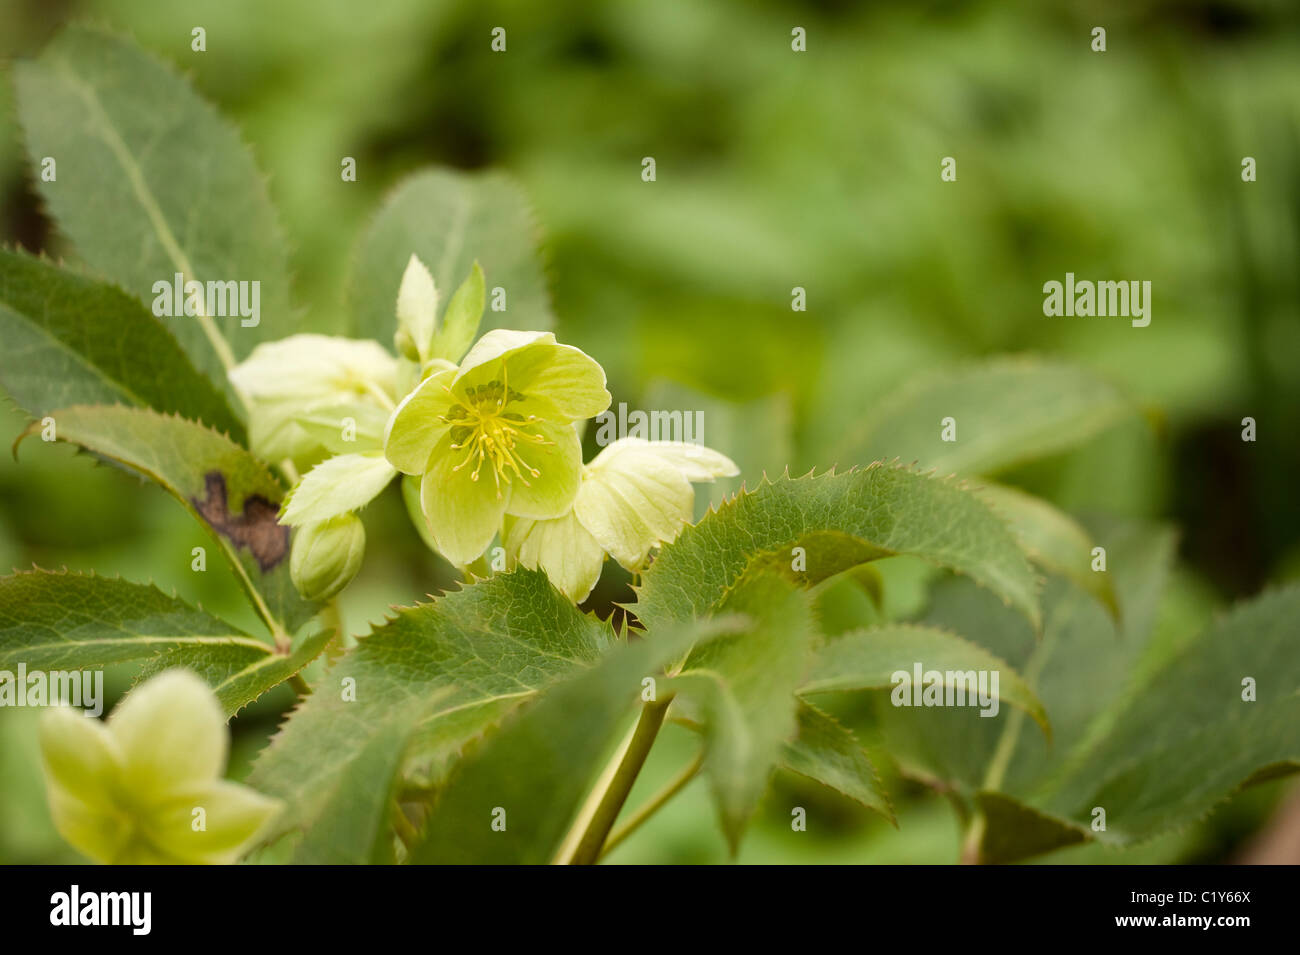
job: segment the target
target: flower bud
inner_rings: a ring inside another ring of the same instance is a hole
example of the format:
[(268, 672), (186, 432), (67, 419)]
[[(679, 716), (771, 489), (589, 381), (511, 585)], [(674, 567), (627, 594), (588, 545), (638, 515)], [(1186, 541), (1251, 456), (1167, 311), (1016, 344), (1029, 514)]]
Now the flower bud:
[(431, 357), (432, 342), (435, 335), (438, 295), (432, 275), (424, 264), (416, 255), (412, 254), (402, 277), (396, 307), (398, 326), (394, 342), (399, 354), (411, 360), (421, 362)]
[(307, 600), (324, 600), (334, 596), (350, 583), (360, 568), (365, 548), (365, 531), (361, 520), (354, 513), (346, 513), (327, 520), (302, 526), (295, 535), (292, 546), (290, 561), (291, 578), (299, 593)]
[(418, 364), (421, 360), (418, 347), (413, 339), (409, 330), (405, 327), (399, 327), (394, 336), (394, 346), (400, 356)]

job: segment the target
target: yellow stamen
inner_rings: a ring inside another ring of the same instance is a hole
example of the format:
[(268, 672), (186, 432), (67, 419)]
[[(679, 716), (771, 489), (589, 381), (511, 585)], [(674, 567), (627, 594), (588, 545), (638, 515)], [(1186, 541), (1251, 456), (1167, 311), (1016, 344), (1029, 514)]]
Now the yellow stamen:
[(455, 473), (473, 464), (470, 480), (478, 482), (484, 463), (490, 464), (498, 498), (502, 496), (502, 484), (510, 485), (516, 477), (526, 487), (532, 487), (528, 475), (535, 479), (541, 476), (540, 470), (530, 465), (520, 456), (519, 446), (525, 443), (548, 445), (555, 444), (543, 436), (523, 430), (523, 426), (537, 420), (536, 416), (507, 415), (506, 409), (511, 400), (507, 377), (503, 371), (502, 382), (494, 381), (470, 390), (468, 401), (459, 399), (443, 420), (462, 432), (461, 440), (451, 445), (451, 451), (466, 451), (464, 459), (452, 469)]

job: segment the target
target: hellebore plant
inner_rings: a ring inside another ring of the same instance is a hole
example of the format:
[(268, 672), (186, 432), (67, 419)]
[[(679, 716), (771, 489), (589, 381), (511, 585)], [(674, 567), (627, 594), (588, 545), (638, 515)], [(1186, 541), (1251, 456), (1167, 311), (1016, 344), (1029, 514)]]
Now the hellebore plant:
[[(138, 684), (104, 723), (59, 708), (43, 719), (40, 746), (53, 819), (67, 841), (98, 861), (228, 861), (590, 863), (641, 837), (640, 827), (698, 775), (706, 776), (722, 839), (733, 853), (763, 804), (771, 839), (805, 840), (832, 829), (825, 790), (894, 821), (892, 797), (904, 775), (947, 795), (959, 813), (963, 859), (1009, 862), (1088, 841), (1126, 847), (1199, 820), (1245, 783), (1300, 766), (1300, 587), (1281, 587), (1243, 604), (1176, 646), (1151, 635), (1174, 546), (1170, 529), (1106, 518), (1085, 527), (1047, 502), (988, 479), (1074, 448), (1136, 409), (1115, 385), (1065, 361), (1016, 356), (935, 372), (855, 415), (835, 469), (795, 477), (748, 468), (747, 483), (693, 523), (694, 485), (738, 474), (727, 455), (694, 444), (623, 437), (582, 460), (582, 425), (611, 403), (600, 363), (558, 340), (524, 194), (508, 177), (423, 169), (398, 186), (355, 243), (340, 317), (352, 338), (304, 333), (293, 309), (285, 244), (257, 169), (238, 137), (177, 75), (121, 38), (73, 27), (13, 73), (17, 112), (33, 166), (59, 156), (58, 180), (32, 177), (77, 268), (0, 249), (0, 357), (0, 385), (43, 441), (62, 441), (162, 488), (207, 536), (158, 574), (186, 591), (211, 558), (224, 562), (251, 612), (254, 634), (149, 583), (39, 568), (0, 578), (0, 671), (134, 669)], [(347, 633), (338, 603), (370, 548), (394, 546), (362, 527), (363, 509), (396, 479), (420, 537), (460, 571), (461, 587), (397, 609), (362, 634)], [(227, 315), (159, 317), (148, 309), (155, 281), (259, 282), (260, 321), (250, 327)], [(223, 780), (227, 721), (280, 686), (298, 697), (240, 785)], [(735, 419), (712, 439), (743, 461), (768, 459), (778, 444), (802, 449), (805, 406), (785, 424), (714, 394)], [(641, 805), (627, 804), (665, 725), (688, 750)], [(973, 707), (968, 687), (994, 687), (1000, 706)], [(622, 602), (592, 589), (607, 570)], [(462, 282), (441, 309), (438, 285)]]

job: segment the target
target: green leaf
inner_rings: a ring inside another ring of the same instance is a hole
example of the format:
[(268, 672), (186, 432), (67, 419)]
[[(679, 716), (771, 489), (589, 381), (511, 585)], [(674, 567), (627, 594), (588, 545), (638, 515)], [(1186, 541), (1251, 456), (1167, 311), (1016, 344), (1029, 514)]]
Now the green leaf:
[(431, 271), (438, 289), (450, 289), (470, 272), (475, 260), (480, 261), (488, 283), (506, 290), (505, 311), (488, 310), (482, 332), (498, 327), (549, 331), (555, 325), (535, 247), (537, 232), (527, 200), (515, 181), (499, 173), (471, 174), (432, 168), (408, 177), (392, 192), (354, 250), (345, 294), (353, 319), (352, 334), (385, 342), (392, 340), (396, 328), (395, 305), (402, 276), (411, 254), (415, 252)]
[[(501, 729), (455, 769), (410, 860), (422, 864), (545, 864), (559, 859), (584, 797), (590, 793), (625, 717), (640, 698), (643, 678), (654, 675), (685, 652), (701, 634), (693, 627), (667, 628), (654, 638), (614, 646), (591, 665), (571, 673), (505, 721)], [(504, 810), (505, 830), (497, 831), (491, 827), (497, 810)]]
[[(252, 780), (257, 789), (287, 802), (276, 831), (306, 830), (297, 858), (361, 862), (374, 858), (386, 836), (391, 787), (409, 752), (417, 776), (428, 777), (430, 763), (455, 759), (460, 749), (550, 682), (595, 660), (608, 644), (609, 629), (582, 614), (547, 582), (540, 572), (522, 571), (498, 576), (407, 610), (365, 636), (329, 670), (309, 699), (290, 718), (255, 765)], [(355, 700), (344, 699), (344, 679), (355, 688)]]
[(485, 287), (483, 271), (476, 259), (469, 275), (457, 290), (449, 304), (433, 342), (433, 355), (458, 363), (468, 351), (475, 339), (480, 325), (485, 305)]
[(798, 689), (804, 695), (834, 691), (867, 690), (899, 686), (893, 675), (901, 671), (912, 677), (917, 664), (923, 672), (936, 671), (940, 676), (940, 687), (960, 692), (970, 707), (977, 703), (977, 690), (973, 677), (981, 672), (998, 674), (998, 686), (993, 688), (990, 675), (988, 686), (990, 698), (1019, 707), (1030, 715), (1050, 738), (1050, 726), (1042, 704), (1018, 673), (1008, 664), (981, 647), (953, 633), (937, 628), (904, 624), (891, 624), (843, 634), (830, 641), (818, 651), (809, 677)]
[(212, 686), (228, 716), (301, 670), (323, 648), (328, 632), (307, 639), (290, 655), (274, 654), (271, 648), (216, 617), (159, 591), (156, 587), (113, 578), (35, 571), (0, 578), (0, 668), (13, 669), (21, 662), (31, 671), (99, 668), (131, 661), (144, 662), (137, 681), (167, 668), (181, 666), (194, 670)]
[(236, 131), (172, 69), (126, 40), (88, 27), (71, 27), (57, 36), (37, 59), (14, 66), (19, 114), (31, 158), (56, 157), (58, 179), (37, 184), (61, 231), (71, 239), (81, 260), (143, 301), (154, 302), (154, 282), (171, 282), (176, 272), (193, 281), (258, 282), (260, 323), (246, 328), (236, 308), (230, 317), (169, 317), (164, 320), (199, 369), (226, 388), (225, 369), (259, 342), (285, 337), (294, 330), (295, 319), (290, 309), (286, 249), (263, 180)]
[(797, 729), (795, 692), (808, 666), (814, 626), (807, 596), (771, 571), (748, 575), (722, 604), (721, 611), (745, 615), (752, 623), (740, 633), (711, 641), (691, 654), (681, 674), (672, 681), (683, 707), (701, 714), (706, 744), (704, 770), (709, 776), (725, 834), (734, 854), (787, 742), (794, 737)]
[(943, 629), (960, 629), (962, 636), (1015, 667), (1040, 700), (1052, 723), (1052, 741), (1027, 727), (1025, 710), (1006, 708), (995, 718), (975, 718), (962, 707), (892, 707), (887, 694), (880, 694), (878, 716), (893, 753), (905, 770), (917, 778), (940, 781), (949, 789), (971, 800), (979, 790), (997, 789), (1016, 797), (1027, 797), (1041, 787), (1088, 734), (1107, 706), (1120, 696), (1131, 681), (1146, 646), (1173, 551), (1173, 534), (1157, 526), (1108, 521), (1094, 529), (1095, 538), (1106, 546), (1121, 613), (1118, 624), (1095, 599), (1062, 577), (1049, 577), (1044, 594), (1044, 625), (1040, 637), (1020, 617), (965, 580), (953, 579), (937, 585), (923, 623)]
[[(1173, 544), (1171, 534), (1139, 525), (1108, 526), (1095, 535), (1107, 546), (1109, 571), (1114, 574), (1123, 625), (1117, 629), (1099, 604), (1059, 577), (1048, 583), (1044, 632), (1038, 641), (1015, 617), (969, 586), (941, 589), (932, 619), (963, 621), (968, 634), (1016, 662), (1052, 717), (1057, 736), (1052, 746), (1021, 730), (1023, 715), (1017, 712), (967, 728), (942, 710), (906, 712), (886, 706), (884, 728), (901, 760), (915, 775), (940, 779), (979, 808), (981, 817), (968, 850), (982, 862), (1012, 861), (1088, 839), (1125, 847), (1197, 821), (1243, 786), (1300, 769), (1300, 665), (1294, 621), (1300, 612), (1300, 587), (1290, 586), (1247, 602), (1152, 666), (1144, 652)], [(1258, 701), (1242, 700), (1244, 678), (1258, 681)], [(1095, 808), (1106, 810), (1106, 829), (1092, 831)]]
[[(907, 469), (876, 464), (861, 470), (792, 479), (785, 477), (729, 500), (694, 526), (685, 528), (674, 543), (664, 546), (642, 579), (635, 611), (651, 630), (657, 621), (704, 615), (716, 606), (754, 561), (791, 573), (801, 582), (817, 583), (858, 564), (896, 554), (911, 554), (967, 575), (989, 589), (1037, 625), (1040, 619), (1035, 578), (1012, 532), (975, 494), (954, 482), (921, 475)], [(803, 547), (804, 570), (790, 571), (798, 557), (795, 547)]]
[[(1106, 830), (1094, 834), (1099, 841), (1125, 846), (1204, 816), (1244, 784), (1300, 770), (1300, 640), (1295, 621), (1300, 618), (1300, 586), (1288, 586), (1239, 605), (1183, 647), (1180, 653), (1124, 698), (1108, 721), (1109, 730), (1071, 758), (1068, 768), (1037, 804), (1057, 816), (1079, 825), (1090, 824), (1094, 806), (1106, 809)], [(1256, 700), (1244, 701), (1243, 681), (1248, 677), (1256, 682)]]
[[(1073, 448), (1134, 410), (1117, 388), (1077, 365), (1044, 359), (1019, 357), (998, 359), (921, 378), (880, 403), (839, 449), (838, 460), (899, 460), (937, 469), (939, 473), (993, 474), (1012, 466)], [(942, 421), (950, 417), (956, 420), (956, 441), (942, 440)]]
[(145, 409), (116, 406), (73, 406), (52, 412), (57, 439), (78, 445), (99, 457), (160, 484), (204, 525), (226, 556), (259, 615), (276, 635), (292, 633), (319, 609), (299, 597), (289, 577), (289, 529), (276, 522), (284, 490), (262, 462), (236, 443), (195, 422)]
[(6, 344), (0, 355), (0, 384), (29, 415), (38, 418), (57, 408), (78, 404), (131, 404), (199, 420), (243, 443), (244, 427), (223, 396), (196, 368), (168, 331), (140, 302), (111, 284), (97, 282), (28, 255), (0, 250), (0, 336)]
[(795, 739), (785, 744), (782, 759), (783, 768), (818, 782), (876, 811), (897, 825), (892, 807), (866, 752), (849, 729), (808, 702), (800, 701), (797, 712), (798, 733)]
[(333, 634), (329, 629), (309, 634), (288, 654), (277, 653), (262, 645), (256, 650), (246, 644), (207, 644), (200, 646), (162, 649), (153, 659), (146, 662), (136, 680), (137, 684), (166, 669), (182, 666), (190, 669), (211, 686), (228, 714), (232, 716), (265, 693), (297, 674), (323, 651)]
[(1009, 524), (1032, 561), (1048, 571), (1065, 577), (1098, 599), (1115, 616), (1119, 610), (1111, 576), (1105, 571), (1093, 571), (1092, 550), (1096, 545), (1082, 526), (1044, 500), (1009, 487), (988, 484), (978, 492)]
[(307, 523), (318, 522), (364, 507), (390, 483), (397, 473), (381, 450), (363, 453), (340, 454), (323, 461), (307, 473), (286, 499), (282, 519), (283, 523), (296, 527)]
[(1089, 841), (1088, 829), (1038, 811), (1010, 796), (997, 792), (979, 792), (974, 799), (983, 817), (980, 839), (975, 847), (976, 853), (969, 861), (990, 864), (1007, 863)]

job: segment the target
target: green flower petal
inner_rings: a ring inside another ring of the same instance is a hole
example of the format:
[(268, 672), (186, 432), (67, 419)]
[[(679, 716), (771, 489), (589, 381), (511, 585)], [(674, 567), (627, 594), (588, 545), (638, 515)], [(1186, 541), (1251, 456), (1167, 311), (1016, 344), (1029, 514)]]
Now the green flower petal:
[(110, 862), (115, 865), (143, 865), (154, 866), (165, 865), (170, 866), (187, 864), (187, 860), (175, 856), (162, 850), (146, 839), (135, 838), (125, 845), (119, 853)]
[(730, 458), (710, 448), (689, 442), (671, 441), (647, 441), (637, 438), (627, 438), (610, 445), (606, 452), (625, 442), (634, 442), (648, 452), (671, 464), (679, 470), (689, 482), (712, 482), (718, 477), (736, 476), (740, 471)]
[(600, 455), (588, 467), (574, 507), (575, 515), (604, 549), (630, 570), (639, 570), (655, 543), (673, 540), (693, 513), (694, 493), (689, 482), (676, 467), (644, 449), (628, 447), (613, 456)]
[(545, 402), (553, 409), (542, 416), (552, 419), (563, 418), (571, 421), (593, 417), (608, 408), (612, 398), (606, 388), (606, 375), (601, 365), (578, 348), (564, 344), (551, 343), (538, 345), (513, 353), (505, 359), (506, 371), (510, 387), (533, 399)]
[(292, 421), (317, 445), (324, 448), (331, 454), (355, 453), (383, 449), (385, 429), (391, 413), (372, 403), (356, 402), (325, 405), (311, 408), (298, 414)]
[(539, 421), (529, 426), (527, 431), (544, 439), (546, 443), (519, 442), (515, 447), (518, 456), (526, 466), (540, 473), (536, 477), (525, 470), (526, 485), (519, 476), (512, 475), (511, 489), (506, 509), (509, 514), (536, 519), (558, 518), (571, 508), (578, 493), (582, 472), (581, 445), (573, 425)]
[(73, 793), (85, 801), (107, 805), (112, 802), (116, 778), (121, 768), (122, 758), (116, 743), (103, 722), (85, 715), (75, 708), (61, 706), (50, 709), (42, 715), (39, 732), (43, 768), (48, 785)]
[(228, 739), (224, 713), (213, 692), (201, 679), (188, 670), (172, 669), (159, 674), (131, 691), (109, 717), (108, 726), (123, 757), (121, 780), (124, 795), (135, 806), (148, 806), (167, 801), (177, 792), (209, 783), (220, 775), (226, 762)]
[[(151, 813), (144, 826), (148, 840), (160, 851), (191, 864), (234, 864), (282, 806), (278, 801), (265, 796), (246, 786), (225, 780), (218, 780), (174, 798)], [(201, 820), (203, 828), (195, 831)]]
[(463, 458), (450, 450), (451, 438), (445, 435), (432, 454), (429, 470), (425, 473), (421, 486), (421, 502), (427, 525), (440, 553), (455, 565), (464, 566), (481, 555), (490, 543), (500, 525), (509, 493), (508, 485), (497, 488), (490, 465), (481, 470), (477, 481), (471, 479), (471, 467), (465, 467), (458, 471), (453, 470)]
[(296, 463), (307, 460), (319, 446), (318, 442), (297, 423), (298, 416), (303, 410), (301, 403), (272, 402), (255, 405), (249, 421), (249, 435), (250, 447), (259, 457), (269, 461), (279, 461), (289, 457)]
[(391, 390), (397, 373), (397, 360), (376, 342), (312, 334), (299, 334), (281, 340), (258, 344), (246, 360), (230, 370), (229, 377), (238, 390), (256, 401), (284, 399), (299, 402), (357, 393), (360, 384), (369, 383), (385, 390)]
[(42, 715), (39, 733), (43, 769), (52, 819), (60, 835), (83, 854), (96, 861), (107, 863), (116, 858), (130, 837), (132, 828), (129, 818), (117, 807), (115, 796), (122, 758), (117, 745), (107, 728), (100, 720), (84, 716), (74, 708), (58, 707)]
[(85, 802), (61, 790), (49, 790), (48, 797), (50, 816), (57, 832), (70, 845), (83, 855), (96, 862), (107, 864), (116, 862), (132, 839), (133, 823), (124, 812)]
[(379, 451), (361, 454), (341, 454), (326, 460), (307, 473), (285, 501), (279, 523), (297, 527), (305, 524), (321, 522), (363, 507), (381, 492), (398, 472)]
[(440, 371), (423, 380), (397, 407), (388, 421), (384, 439), (385, 456), (394, 467), (406, 474), (420, 474), (424, 472), (434, 449), (447, 432), (449, 426), (442, 419), (454, 402), (448, 388), (456, 377), (457, 371), (453, 368)]
[(577, 604), (589, 595), (599, 579), (606, 552), (570, 511), (563, 516), (554, 520), (536, 521), (521, 518), (510, 523), (504, 537), (505, 547), (523, 566), (544, 571), (554, 586)]
[(551, 333), (494, 330), (485, 335), (466, 357), (454, 386), (458, 393), (494, 380), (507, 384), (512, 392), (523, 396), (523, 405), (510, 408), (548, 419), (568, 422), (593, 416), (608, 408), (611, 398), (605, 387), (606, 379), (603, 367), (579, 349), (556, 343)]
[(555, 336), (549, 332), (492, 329), (481, 337), (463, 358), (456, 380), (457, 385), (467, 378), (470, 385), (491, 379), (499, 361), (508, 355), (542, 344), (555, 345)]

